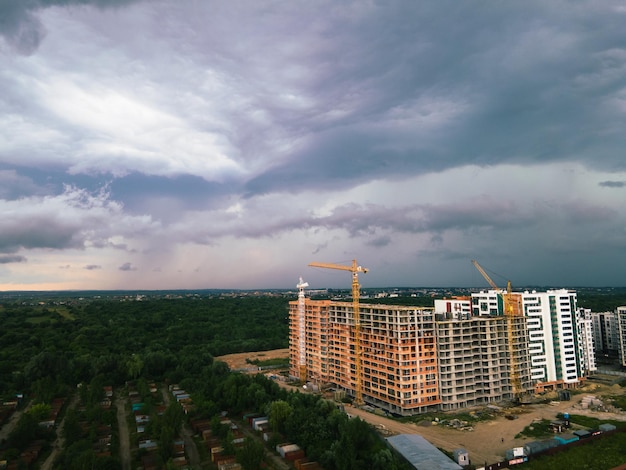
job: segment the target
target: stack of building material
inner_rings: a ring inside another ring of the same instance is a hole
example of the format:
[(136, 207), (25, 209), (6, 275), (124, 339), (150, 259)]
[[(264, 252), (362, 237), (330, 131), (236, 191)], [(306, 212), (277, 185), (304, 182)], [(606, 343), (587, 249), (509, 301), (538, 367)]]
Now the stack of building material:
[(602, 406), (602, 401), (598, 399), (593, 395), (588, 395), (582, 398), (580, 405), (581, 404), (582, 409), (587, 409), (592, 406)]

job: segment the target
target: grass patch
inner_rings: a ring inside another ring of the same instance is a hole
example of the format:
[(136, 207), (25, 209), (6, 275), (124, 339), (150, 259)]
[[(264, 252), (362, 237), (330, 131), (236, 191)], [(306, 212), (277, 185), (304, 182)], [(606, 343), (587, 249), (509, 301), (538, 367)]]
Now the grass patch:
[[(599, 425), (607, 423), (615, 425), (618, 428), (626, 428), (626, 422), (614, 420), (603, 420), (596, 418), (582, 415), (570, 414), (569, 418), (571, 423), (575, 424), (591, 429), (597, 429)], [(563, 415), (560, 412), (557, 416), (561, 419)]]
[(490, 421), (496, 417), (492, 413), (477, 411), (479, 412), (451, 413), (429, 413), (397, 418), (397, 421), (407, 423), (418, 423), (424, 421), (438, 421), (443, 424), (449, 421), (456, 420), (469, 422), (469, 424), (486, 421)]
[(52, 323), (56, 322), (56, 319), (52, 317), (45, 315), (41, 316), (30, 316), (25, 320), (29, 323), (34, 324), (39, 324), (47, 321)]
[(524, 470), (567, 469), (579, 469), (583, 470), (606, 469), (613, 468), (618, 466), (626, 461), (626, 433), (622, 432), (596, 439), (591, 443), (577, 447), (570, 448), (550, 456), (544, 456), (534, 459), (527, 463), (518, 466)]
[(68, 320), (75, 320), (75, 317), (68, 311), (70, 310), (65, 307), (56, 307), (48, 310), (53, 311), (54, 311), (59, 315), (64, 318)]
[(550, 430), (550, 426), (551, 420), (544, 419), (540, 421), (532, 423), (524, 428), (517, 436), (524, 436), (539, 439), (554, 436), (554, 433)]
[(246, 359), (246, 363), (252, 364), (259, 367), (289, 367), (289, 357), (285, 358), (274, 358), (261, 360), (257, 359), (249, 360), (251, 359)]
[(67, 307), (60, 306), (56, 307), (34, 307), (27, 315), (26, 321), (35, 324), (47, 321), (54, 322), (58, 321), (60, 317), (67, 320), (74, 321), (75, 317), (72, 315)]
[(626, 410), (626, 395), (622, 395), (620, 396), (615, 396), (611, 397), (613, 405), (614, 406), (621, 409), (622, 410)]

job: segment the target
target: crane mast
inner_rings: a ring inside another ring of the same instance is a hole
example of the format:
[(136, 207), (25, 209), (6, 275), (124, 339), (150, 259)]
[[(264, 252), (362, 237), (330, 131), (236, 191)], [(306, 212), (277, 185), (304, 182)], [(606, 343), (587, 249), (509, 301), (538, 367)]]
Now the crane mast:
[[(508, 343), (511, 368), (510, 374), (513, 394), (518, 399), (522, 391), (519, 369), (514, 343), (513, 326), (513, 319), (521, 315), (521, 303), (516, 295), (512, 294), (511, 282), (508, 280), (506, 292), (503, 296), (503, 312), (506, 319)], [(494, 290), (501, 291), (490, 277), (475, 259), (470, 261)]]
[(306, 333), (305, 324), (305, 296), (304, 289), (310, 285), (303, 281), (302, 277), (299, 277), (299, 282), (296, 287), (298, 288), (298, 316), (299, 336), (298, 340), (299, 348), (299, 368), (300, 380), (302, 383), (306, 383), (307, 376), (306, 359), (306, 344), (305, 337)]
[(323, 263), (315, 262), (309, 263), (309, 266), (316, 267), (349, 271), (352, 273), (352, 286), (353, 310), (355, 345), (355, 400), (355, 405), (360, 406), (364, 404), (362, 396), (361, 361), (361, 328), (359, 306), (360, 286), (358, 280), (358, 272), (368, 273), (368, 269), (358, 265), (356, 260), (353, 260), (351, 266), (342, 265), (330, 263)]

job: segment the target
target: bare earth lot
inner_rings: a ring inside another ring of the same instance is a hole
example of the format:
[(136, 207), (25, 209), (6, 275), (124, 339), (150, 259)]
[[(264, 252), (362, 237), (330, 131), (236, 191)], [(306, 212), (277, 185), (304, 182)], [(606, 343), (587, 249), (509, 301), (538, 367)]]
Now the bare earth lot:
[[(469, 452), (471, 461), (476, 465), (487, 463), (494, 463), (503, 459), (506, 450), (515, 447), (519, 447), (535, 439), (515, 436), (527, 426), (542, 419), (555, 420), (557, 413), (568, 412), (572, 414), (586, 415), (600, 419), (626, 421), (626, 412), (618, 412), (612, 413), (582, 409), (579, 402), (586, 396), (592, 394), (606, 403), (605, 396), (624, 394), (626, 390), (616, 385), (611, 386), (605, 385), (589, 384), (568, 401), (545, 404), (525, 405), (516, 408), (518, 418), (514, 420), (505, 419), (504, 413), (491, 420), (475, 423), (472, 431), (464, 431), (439, 425), (403, 423), (377, 415), (367, 411), (348, 406), (345, 411), (374, 425), (383, 426), (385, 430), (393, 434), (419, 434), (437, 447), (450, 451), (459, 448), (464, 448)], [(288, 348), (271, 351), (234, 354), (215, 358), (227, 363), (232, 370), (251, 367), (246, 361), (256, 359), (262, 360), (288, 356)], [(470, 410), (460, 410), (465, 412)]]
[[(505, 451), (514, 447), (520, 447), (536, 438), (514, 437), (534, 421), (543, 419), (556, 420), (556, 413), (563, 412), (591, 416), (600, 419), (614, 419), (626, 421), (626, 414), (596, 412), (580, 409), (579, 402), (585, 395), (575, 395), (570, 402), (560, 402), (555, 405), (544, 404), (536, 405), (528, 405), (523, 408), (523, 413), (518, 415), (518, 419), (509, 420), (502, 416), (497, 417), (493, 420), (481, 422), (473, 425), (473, 431), (463, 431), (438, 425), (424, 426), (420, 424), (405, 424), (370, 413), (366, 411), (348, 407), (347, 412), (375, 425), (384, 425), (386, 429), (394, 433), (402, 433), (419, 434), (437, 447), (450, 451), (459, 448), (464, 448), (469, 452), (471, 461), (477, 465), (485, 463), (493, 463), (503, 460)], [(599, 395), (596, 390), (592, 394)]]
[(289, 355), (289, 349), (285, 348), (286, 349), (280, 349), (267, 351), (251, 352), (232, 354), (216, 357), (213, 359), (227, 363), (231, 370), (236, 370), (248, 368), (254, 368), (253, 364), (249, 364), (246, 360), (251, 360), (249, 361), (257, 360), (261, 361), (270, 359), (281, 358), (287, 358)]

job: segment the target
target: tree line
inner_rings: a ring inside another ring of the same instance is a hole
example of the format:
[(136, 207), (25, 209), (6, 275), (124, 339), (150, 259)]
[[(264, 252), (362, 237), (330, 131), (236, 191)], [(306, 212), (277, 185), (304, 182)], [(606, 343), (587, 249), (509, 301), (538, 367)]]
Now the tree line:
[[(79, 392), (83, 411), (67, 410), (65, 433), (68, 443), (57, 461), (58, 468), (119, 468), (117, 458), (98, 458), (90, 444), (99, 425), (116, 427), (115, 413), (99, 409), (103, 385), (124, 386), (129, 380), (137, 384), (148, 412), (154, 405), (145, 388), (146, 380), (177, 384), (191, 394), (195, 407), (190, 418), (214, 418), (226, 412), (237, 420), (245, 413), (253, 412), (269, 415), (273, 436), (270, 446), (289, 440), (304, 449), (309, 459), (316, 460), (327, 470), (362, 469), (403, 469), (405, 464), (393, 453), (367, 424), (359, 419), (349, 419), (334, 403), (319, 396), (287, 391), (263, 375), (251, 376), (231, 371), (225, 363), (214, 360), (215, 356), (230, 353), (284, 348), (288, 346), (288, 298), (264, 297), (168, 299), (125, 302), (96, 300), (79, 305), (61, 305), (43, 302), (40, 306), (24, 305), (18, 301), (4, 303), (0, 308), (0, 320), (4, 326), (0, 333), (0, 376), (0, 396), (6, 400), (22, 392), (37, 405), (24, 415), (7, 442), (3, 443), (0, 455), (18, 455), (33, 438), (51, 442), (52, 435), (35, 424), (52, 399)], [(179, 405), (172, 403), (164, 417), (153, 420), (148, 431), (163, 442), (161, 457), (167, 463), (169, 444), (179, 434), (182, 416)], [(245, 468), (258, 468), (259, 445), (247, 440), (244, 450), (237, 451)]]

